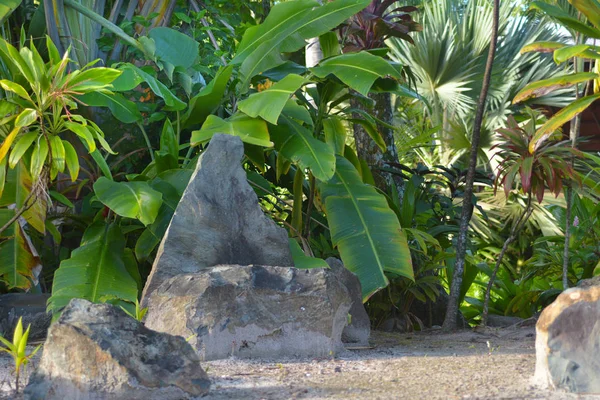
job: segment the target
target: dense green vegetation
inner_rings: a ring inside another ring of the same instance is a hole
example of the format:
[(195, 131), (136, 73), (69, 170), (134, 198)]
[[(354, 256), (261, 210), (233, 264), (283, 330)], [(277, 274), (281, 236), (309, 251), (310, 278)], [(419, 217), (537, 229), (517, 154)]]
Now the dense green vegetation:
[[(55, 1), (9, 0), (0, 5), (0, 136), (0, 274), (3, 291), (52, 292), (48, 308), (56, 313), (74, 297), (119, 304), (136, 315), (136, 305), (157, 249), (200, 154), (216, 132), (239, 136), (245, 144), (244, 167), (266, 213), (289, 231), (291, 246), (301, 269), (325, 265), (322, 259), (335, 255), (362, 280), (363, 296), (375, 328), (391, 318), (401, 319), (408, 330), (428, 324), (413, 311), (413, 302), (434, 302), (451, 288), (476, 106), (481, 87), (493, 19), (491, 0), (438, 0), (420, 3), (372, 0), (209, 1), (59, 0)], [(600, 48), (592, 43), (600, 37), (600, 6), (594, 1), (502, 3), (498, 23), (499, 36), (484, 113), (464, 271), (458, 304), (469, 323), (480, 323), (487, 294), (490, 313), (531, 317), (552, 301), (563, 288), (600, 273), (598, 185), (599, 157), (578, 150), (578, 115), (598, 98)], [(320, 48), (316, 66), (306, 66), (305, 58)], [(570, 120), (571, 132), (561, 131)]]

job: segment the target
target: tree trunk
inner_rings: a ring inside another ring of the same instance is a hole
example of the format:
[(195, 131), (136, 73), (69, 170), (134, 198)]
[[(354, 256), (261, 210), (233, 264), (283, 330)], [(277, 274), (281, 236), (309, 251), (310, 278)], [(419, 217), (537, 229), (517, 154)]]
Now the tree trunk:
[[(383, 171), (382, 168), (386, 167), (390, 162), (394, 163), (398, 163), (398, 154), (395, 144), (394, 131), (388, 127), (378, 124), (377, 128), (383, 139), (386, 145), (386, 151), (383, 152), (367, 132), (362, 125), (354, 123), (353, 129), (356, 148), (358, 157), (366, 162), (371, 169), (376, 186), (383, 191), (387, 191), (391, 184), (394, 184), (401, 201), (404, 187), (402, 176)], [(373, 100), (374, 104), (372, 109), (366, 107), (355, 98), (351, 98), (351, 106), (369, 113), (378, 119), (388, 124), (392, 124), (393, 114), (393, 110), (390, 93), (370, 93), (369, 98)], [(361, 118), (360, 114), (355, 114), (353, 118)]]
[(478, 102), (474, 122), (469, 164), (466, 178), (460, 224), (456, 248), (456, 259), (446, 316), (443, 326), (443, 330), (447, 331), (456, 329), (456, 318), (459, 306), (458, 301), (460, 295), (463, 278), (467, 245), (467, 240), (469, 225), (473, 210), (473, 188), (478, 156), (481, 128), (487, 95), (489, 88), (491, 75), (496, 48), (498, 34), (499, 6), (500, 0), (494, 0), (493, 20), (492, 35), (481, 91)]
[(532, 193), (529, 191), (528, 196), (527, 205), (525, 209), (513, 226), (510, 233), (503, 246), (496, 262), (495, 267), (487, 285), (482, 315), (482, 326), (487, 326), (491, 290), (501, 264), (510, 244), (516, 239), (518, 233), (523, 229), (533, 210), (532, 203)]

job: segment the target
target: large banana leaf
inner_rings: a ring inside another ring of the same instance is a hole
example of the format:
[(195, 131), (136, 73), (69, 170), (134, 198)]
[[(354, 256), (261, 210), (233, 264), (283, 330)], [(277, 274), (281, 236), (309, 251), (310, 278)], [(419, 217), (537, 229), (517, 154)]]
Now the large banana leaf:
[[(31, 192), (33, 183), (30, 175), (27, 169), (22, 162), (12, 169), (9, 168), (6, 173), (6, 179), (3, 192), (0, 198), (0, 207), (15, 207), (19, 209), (23, 207), (25, 201)], [(42, 196), (36, 198), (32, 206), (25, 211), (22, 216), (27, 222), (32, 227), (41, 233), (45, 233), (45, 225), (47, 206), (46, 199)]]
[(219, 133), (232, 135), (240, 137), (243, 142), (254, 145), (265, 147), (272, 147), (273, 143), (270, 141), (268, 128), (266, 122), (260, 119), (252, 118), (240, 112), (225, 120), (213, 115), (209, 115), (202, 126), (201, 130), (193, 131), (191, 135), (191, 145), (208, 142), (214, 134)]
[(590, 26), (574, 18), (559, 7), (542, 1), (535, 1), (531, 3), (530, 8), (535, 8), (540, 10), (549, 16), (559, 21), (564, 26), (591, 38), (600, 39), (600, 30)]
[(378, 193), (374, 187), (363, 183), (357, 171), (347, 159), (337, 155), (335, 176), (329, 181), (319, 185), (322, 201), (325, 206), (333, 243), (337, 246), (346, 267), (358, 276), (361, 282), (363, 298), (365, 302), (372, 294), (389, 284), (384, 272), (403, 276), (414, 280), (411, 256), (406, 237), (402, 231), (396, 215), (390, 208), (384, 196)]
[(100, 177), (93, 185), (95, 194), (102, 203), (119, 215), (126, 217), (139, 219), (145, 225), (152, 224), (155, 220), (162, 202), (162, 197), (161, 193), (153, 189), (148, 183), (143, 181), (123, 182), (115, 182), (104, 177)]
[(252, 117), (260, 117), (272, 124), (276, 125), (279, 117), (286, 104), (290, 98), (307, 80), (300, 75), (290, 74), (280, 81), (276, 83), (268, 89), (261, 92), (255, 93), (244, 100), (239, 102), (238, 106), (241, 111)]
[(3, 0), (0, 4), (0, 24), (1, 26), (4, 22), (20, 4), (21, 4), (22, 0)]
[(312, 69), (313, 73), (317, 76), (323, 78), (330, 74), (334, 75), (347, 85), (366, 97), (376, 79), (391, 76), (400, 79), (401, 77), (398, 71), (382, 58), (364, 51), (359, 53), (347, 54), (330, 58), (323, 61), (316, 67)]
[[(41, 267), (39, 258), (30, 241), (19, 222), (15, 222), (4, 231), (0, 240), (0, 274), (2, 281), (6, 283), (9, 288), (16, 288), (26, 290), (30, 288), (33, 282), (37, 279), (35, 275)], [(0, 225), (3, 226), (15, 215), (15, 211), (10, 209), (0, 209)]]
[(118, 225), (114, 223), (109, 225), (99, 221), (91, 225), (84, 234), (79, 248), (73, 251), (70, 258), (61, 262), (59, 269), (55, 273), (51, 298), (48, 302), (48, 310), (56, 313), (66, 306), (72, 298), (83, 298), (95, 303), (118, 300), (133, 302), (137, 299), (137, 283), (128, 271), (124, 261), (125, 239)]
[(304, 39), (316, 37), (334, 28), (370, 4), (371, 0), (334, 0), (320, 7), (314, 0), (297, 0), (277, 4), (271, 10), (264, 23), (255, 28), (248, 29), (239, 45), (236, 56), (232, 62), (237, 65), (241, 63), (240, 72), (245, 86), (253, 76), (283, 63), (280, 53), (281, 51), (292, 52), (304, 46)]
[(313, 137), (312, 132), (307, 129), (291, 118), (284, 114), (280, 117), (278, 126), (271, 126), (271, 135), (277, 149), (283, 157), (297, 164), (302, 168), (310, 168), (314, 176), (321, 181), (328, 181), (333, 175), (335, 168), (335, 158), (334, 149), (328, 144)]

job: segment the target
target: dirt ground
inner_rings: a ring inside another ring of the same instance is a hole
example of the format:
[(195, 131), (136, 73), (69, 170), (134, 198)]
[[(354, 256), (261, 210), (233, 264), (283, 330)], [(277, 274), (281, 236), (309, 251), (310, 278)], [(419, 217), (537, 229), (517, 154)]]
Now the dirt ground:
[[(567, 394), (563, 392), (537, 389), (530, 384), (535, 365), (535, 332), (533, 327), (491, 329), (484, 332), (466, 331), (446, 335), (436, 330), (407, 334), (372, 333), (372, 348), (348, 350), (331, 359), (299, 360), (241, 360), (231, 359), (202, 363), (213, 382), (210, 393), (203, 399), (241, 399), (245, 400), (276, 399), (488, 399), (549, 399), (553, 400), (594, 399), (600, 400), (600, 396)], [(11, 388), (10, 360), (4, 354), (0, 359), (0, 397), (18, 399)]]

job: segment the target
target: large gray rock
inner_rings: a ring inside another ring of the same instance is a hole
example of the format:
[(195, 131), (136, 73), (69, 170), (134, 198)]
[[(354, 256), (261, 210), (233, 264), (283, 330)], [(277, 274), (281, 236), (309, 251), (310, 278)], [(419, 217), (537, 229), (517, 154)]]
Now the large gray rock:
[(146, 296), (157, 288), (166, 280), (176, 275), (194, 273), (208, 267), (223, 264), (294, 266), (289, 246), (287, 233), (264, 214), (259, 206), (257, 196), (246, 180), (246, 174), (241, 165), (244, 149), (242, 141), (236, 136), (216, 134), (211, 140), (207, 149), (201, 156), (158, 250), (157, 256), (144, 290), (144, 305)]
[(367, 346), (370, 335), (371, 326), (369, 317), (362, 301), (362, 291), (360, 282), (357, 276), (344, 267), (343, 263), (338, 258), (330, 257), (326, 261), (334, 273), (338, 278), (346, 287), (352, 301), (352, 305), (349, 311), (350, 317), (350, 323), (344, 329), (342, 335), (342, 342), (349, 343)]
[(330, 269), (315, 269), (303, 270), (285, 267), (224, 265), (205, 269), (197, 273), (172, 277), (151, 293), (147, 300), (148, 310), (145, 324), (151, 329), (185, 337), (196, 349), (203, 360), (221, 359), (233, 356), (242, 358), (263, 357), (279, 358), (288, 356), (327, 357), (342, 348), (341, 336), (351, 304), (348, 292), (344, 285)]
[(600, 393), (600, 286), (592, 286), (585, 288), (571, 288), (560, 294), (555, 301), (542, 312), (536, 326), (536, 366), (534, 382), (543, 387), (565, 388), (572, 392), (583, 393)]
[(20, 318), (22, 318), (22, 322), (25, 329), (30, 326), (29, 342), (33, 342), (45, 339), (51, 320), (51, 314), (46, 312), (46, 304), (50, 294), (15, 293), (5, 294), (0, 296), (0, 333), (3, 337), (12, 338), (14, 330)]
[(210, 382), (200, 365), (198, 356), (184, 338), (151, 331), (116, 307), (105, 304), (93, 304), (85, 300), (73, 299), (56, 322), (50, 328), (39, 366), (33, 373), (25, 390), (25, 399), (34, 400), (76, 400), (98, 399), (131, 400), (178, 400), (195, 398), (208, 392)]

